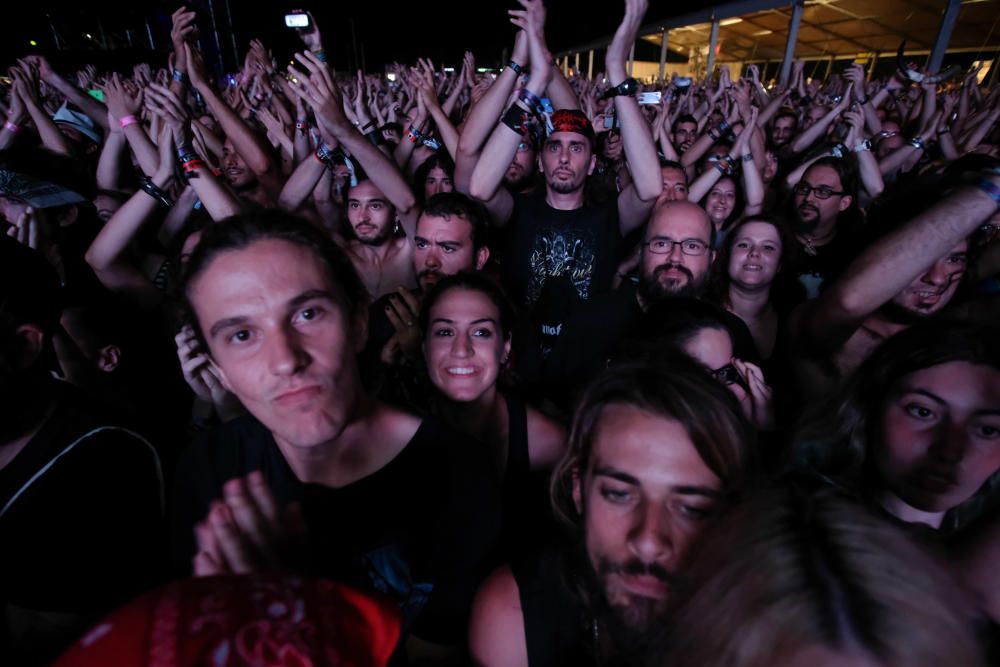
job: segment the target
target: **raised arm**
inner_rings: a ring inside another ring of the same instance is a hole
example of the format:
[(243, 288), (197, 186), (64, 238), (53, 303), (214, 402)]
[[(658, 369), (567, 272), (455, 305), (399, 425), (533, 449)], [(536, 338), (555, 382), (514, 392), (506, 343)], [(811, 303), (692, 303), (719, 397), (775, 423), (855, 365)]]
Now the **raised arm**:
[(360, 164), (372, 182), (394, 206), (408, 234), (412, 238), (418, 214), (415, 197), (402, 175), (390, 159), (370, 142), (344, 115), (340, 91), (328, 67), (311, 53), (302, 53), (294, 56), (308, 74), (291, 68), (295, 75), (293, 84), (312, 107), (318, 123)]
[[(997, 204), (985, 190), (975, 186), (966, 186), (957, 190), (912, 220), (874, 243), (849, 265), (844, 274), (815, 300), (806, 302), (793, 313), (792, 327), (795, 337), (804, 336), (810, 351), (827, 353), (837, 350), (866, 318), (928, 270), (953, 247), (968, 236), (997, 211)], [(984, 177), (985, 188), (1000, 188), (1000, 175), (992, 173)]]
[(44, 56), (27, 56), (23, 60), (35, 68), (41, 80), (60, 93), (69, 101), (80, 109), (106, 132), (108, 130), (107, 109), (104, 104), (84, 92), (53, 70)]
[(72, 155), (72, 150), (68, 140), (60, 131), (48, 114), (40, 105), (38, 99), (38, 85), (31, 68), (11, 68), (14, 75), (14, 89), (20, 98), (33, 122), (41, 140), (45, 147), (57, 153), (65, 155)]
[(826, 134), (828, 128), (848, 107), (852, 101), (853, 85), (849, 85), (841, 100), (819, 120), (799, 134), (792, 143), (791, 149), (793, 153), (798, 154), (804, 152), (818, 140)]
[[(513, 200), (509, 193), (501, 187), (503, 177), (527, 131), (524, 122), (533, 112), (525, 101), (518, 99), (512, 105), (492, 133), (473, 172), (470, 184), (470, 195), (485, 202), (494, 222), (501, 225), (507, 222), (513, 210)], [(543, 65), (551, 59), (544, 38), (545, 8), (541, 0), (518, 0), (524, 10), (510, 10), (511, 22), (525, 31), (532, 64), (530, 77), (522, 95), (540, 97), (547, 86), (551, 75), (551, 69)]]
[(257, 176), (262, 176), (277, 170), (277, 166), (272, 157), (272, 153), (266, 139), (253, 130), (218, 94), (208, 78), (200, 53), (185, 41), (184, 48), (191, 84), (199, 93), (217, 120), (226, 136), (232, 141), (234, 148)]
[(150, 139), (139, 117), (143, 95), (142, 91), (131, 92), (120, 80), (117, 74), (113, 74), (104, 87), (110, 116), (110, 123), (118, 128), (129, 145), (142, 171), (147, 177), (151, 177), (159, 167), (159, 154), (157, 148)]
[(865, 123), (863, 112), (856, 108), (845, 112), (845, 116), (850, 128), (846, 140), (846, 146), (856, 154), (859, 177), (866, 192), (873, 198), (877, 197), (884, 191), (884, 182), (877, 161), (868, 144), (864, 142), (863, 134)]
[(166, 198), (165, 190), (173, 180), (176, 163), (172, 141), (168, 135), (160, 138), (159, 162), (157, 170), (149, 181), (115, 212), (101, 230), (85, 254), (85, 258), (102, 284), (113, 292), (125, 293), (145, 305), (158, 305), (162, 300), (162, 295), (152, 282), (127, 255), (130, 246), (143, 226), (160, 206), (167, 207), (171, 204)]
[[(648, 217), (651, 207), (662, 191), (662, 180), (655, 146), (649, 126), (634, 95), (619, 95), (614, 98), (615, 108), (620, 125), (623, 151), (633, 178), (632, 183), (619, 193), (618, 204), (619, 221), (622, 233), (626, 234), (644, 224)], [(621, 84), (627, 79), (626, 64), (628, 54), (634, 43), (648, 4), (648, 0), (625, 0), (625, 15), (608, 48), (605, 60), (609, 82), (613, 87)]]
[(512, 65), (505, 66), (499, 76), (476, 103), (471, 108), (466, 118), (459, 138), (454, 181), (456, 190), (468, 195), (473, 171), (482, 149), (504, 110), (504, 105), (510, 97), (519, 76), (512, 67), (524, 68), (528, 66), (528, 53), (527, 38), (524, 30), (519, 30), (516, 35), (511, 58)]

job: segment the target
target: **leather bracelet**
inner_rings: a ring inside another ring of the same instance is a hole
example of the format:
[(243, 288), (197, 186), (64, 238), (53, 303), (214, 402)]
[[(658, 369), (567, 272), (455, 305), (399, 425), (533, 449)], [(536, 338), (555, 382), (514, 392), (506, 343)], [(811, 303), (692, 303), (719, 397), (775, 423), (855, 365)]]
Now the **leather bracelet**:
[(142, 180), (141, 186), (142, 190), (154, 199), (161, 205), (168, 209), (172, 207), (172, 204), (167, 197), (165, 192), (154, 184), (149, 178)]

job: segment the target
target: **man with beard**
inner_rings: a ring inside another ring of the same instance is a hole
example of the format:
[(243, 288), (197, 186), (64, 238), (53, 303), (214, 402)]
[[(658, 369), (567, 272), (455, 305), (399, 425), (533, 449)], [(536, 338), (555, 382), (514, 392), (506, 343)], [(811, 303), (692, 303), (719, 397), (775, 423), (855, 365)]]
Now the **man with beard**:
[(481, 667), (562, 667), (566, 665), (641, 665), (648, 633), (660, 630), (677, 574), (683, 568), (686, 552), (699, 536), (711, 516), (726, 505), (750, 477), (754, 436), (731, 394), (693, 361), (679, 357), (667, 367), (627, 365), (610, 369), (587, 389), (576, 411), (567, 454), (554, 472), (552, 498), (556, 513), (570, 530), (570, 542), (499, 568), (480, 588), (473, 607), (469, 642), (473, 663)]
[(857, 241), (852, 217), (857, 190), (857, 175), (846, 160), (833, 157), (825, 157), (813, 162), (793, 188), (789, 204), (791, 217), (795, 224), (795, 237), (797, 241), (787, 254), (786, 271), (797, 277), (803, 288), (807, 299), (814, 299), (820, 292), (825, 282), (839, 275), (855, 254)]
[(670, 137), (671, 142), (679, 155), (683, 155), (698, 137), (698, 124), (696, 119), (690, 114), (681, 114), (674, 123)]
[[(493, 132), (473, 172), (468, 190), (472, 196), (485, 202), (494, 223), (507, 226), (508, 238), (501, 262), (504, 283), (515, 300), (526, 305), (545, 352), (553, 347), (573, 306), (608, 291), (624, 249), (622, 237), (643, 224), (662, 189), (655, 148), (648, 125), (635, 98), (636, 82), (627, 79), (625, 64), (647, 6), (647, 0), (627, 0), (624, 18), (607, 50), (606, 65), (617, 117), (620, 123), (623, 149), (635, 180), (605, 205), (590, 206), (585, 203), (585, 185), (595, 166), (594, 131), (585, 114), (575, 109), (557, 109), (548, 120), (552, 128), (540, 149), (539, 164), (545, 180), (545, 191), (525, 196), (512, 194), (500, 185), (519, 146), (526, 139), (530, 117), (546, 123), (537, 101), (549, 85), (553, 75), (551, 67), (532, 67), (529, 82)], [(540, 0), (520, 0), (524, 10), (515, 11), (513, 21), (525, 30), (532, 63), (547, 63), (552, 60), (544, 41), (544, 7)]]
[(158, 454), (146, 440), (124, 427), (77, 389), (52, 377), (58, 369), (52, 338), (58, 329), (60, 290), (56, 273), (36, 251), (0, 235), (0, 402), (3, 416), (0, 420), (0, 553), (0, 663), (8, 665), (45, 665), (101, 616), (154, 584), (165, 574), (163, 517), (164, 487)]
[[(645, 312), (654, 305), (676, 297), (700, 298), (705, 292), (715, 254), (712, 248), (712, 224), (705, 210), (693, 202), (680, 200), (664, 203), (655, 209), (649, 223), (640, 249), (638, 285), (629, 282), (578, 307), (567, 321), (565, 334), (545, 362), (543, 372), (553, 396), (570, 399), (575, 392), (572, 388), (581, 386), (602, 368), (615, 350), (637, 330)], [(740, 358), (755, 361), (757, 357), (750, 334), (742, 320), (726, 311), (730, 327), (735, 333), (736, 354)]]
[[(413, 254), (412, 235), (418, 212), (414, 194), (398, 169), (344, 114), (341, 92), (326, 64), (310, 52), (296, 54), (300, 70), (290, 66), (293, 84), (313, 110), (321, 130), (338, 143), (367, 174), (367, 180), (362, 179), (348, 190), (346, 198), (347, 217), (355, 236), (344, 245), (371, 298), (376, 299), (401, 287), (412, 288), (415, 284), (412, 261)], [(317, 149), (317, 159), (325, 161), (331, 158), (325, 149)]]
[(885, 340), (916, 322), (937, 315), (951, 302), (966, 271), (969, 236), (994, 215), (1000, 205), (1000, 175), (994, 170), (980, 173), (974, 184), (959, 187), (917, 216), (889, 231), (861, 253), (818, 299), (801, 304), (790, 317), (790, 340), (795, 342), (795, 366), (802, 388), (817, 396), (835, 388), (841, 379), (848, 376)]

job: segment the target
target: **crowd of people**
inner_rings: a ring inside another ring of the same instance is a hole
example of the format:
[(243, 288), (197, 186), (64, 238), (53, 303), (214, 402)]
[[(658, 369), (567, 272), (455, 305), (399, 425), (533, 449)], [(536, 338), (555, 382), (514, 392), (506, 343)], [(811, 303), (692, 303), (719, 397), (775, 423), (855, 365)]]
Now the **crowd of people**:
[[(455, 71), (424, 61), (379, 72), (339, 73), (310, 14), (297, 31), (303, 46), (286, 67), (257, 39), (237, 73), (210, 73), (199, 49), (194, 11), (173, 13), (169, 60), (121, 71), (57, 72), (41, 54), (11, 64), (0, 153), (0, 663), (30, 666), (102, 649), (106, 638), (140, 627), (116, 620), (87, 631), (113, 610), (145, 601), (152, 640), (129, 644), (134, 664), (653, 665), (668, 667), (975, 667), (1000, 661), (1000, 513), (1000, 89), (981, 86), (977, 71), (940, 81), (913, 64), (881, 79), (854, 63), (817, 81), (796, 61), (787, 86), (761, 80), (757, 67), (640, 84), (626, 70), (648, 0), (628, 0), (599, 74), (563, 73), (548, 51), (543, 0), (517, 0), (510, 63), (485, 73), (468, 53)], [(61, 664), (126, 664), (123, 652), (94, 660)]]

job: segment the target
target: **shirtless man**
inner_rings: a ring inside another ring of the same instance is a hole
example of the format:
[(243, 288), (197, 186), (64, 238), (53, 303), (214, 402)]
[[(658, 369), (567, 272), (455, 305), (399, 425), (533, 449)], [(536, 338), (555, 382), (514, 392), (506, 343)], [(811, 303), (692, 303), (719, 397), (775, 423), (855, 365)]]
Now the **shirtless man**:
[[(368, 178), (352, 186), (347, 193), (347, 217), (356, 238), (344, 242), (344, 246), (373, 300), (402, 286), (412, 288), (417, 285), (413, 267), (413, 236), (419, 212), (415, 197), (403, 176), (389, 158), (371, 143), (344, 115), (341, 94), (327, 66), (311, 53), (296, 54), (301, 70), (291, 67), (292, 83), (313, 109), (321, 131), (349, 153), (352, 160), (364, 170)], [(309, 165), (300, 169), (315, 170), (319, 167)], [(401, 228), (406, 235), (395, 234)], [(323, 174), (320, 168), (317, 179)]]

